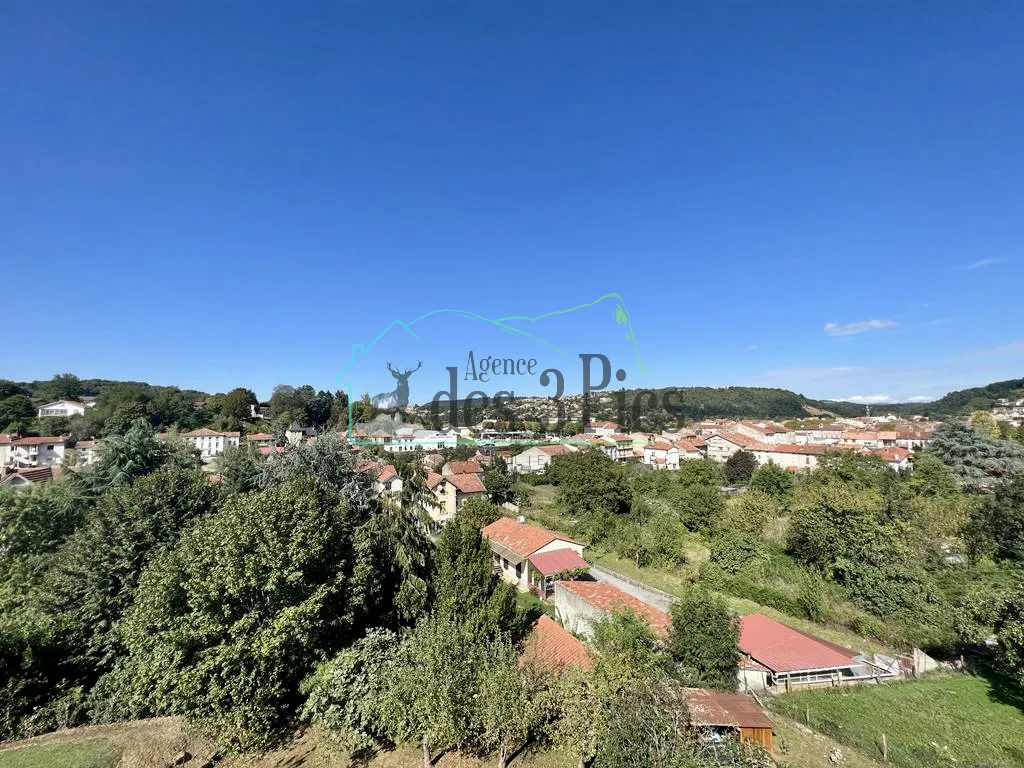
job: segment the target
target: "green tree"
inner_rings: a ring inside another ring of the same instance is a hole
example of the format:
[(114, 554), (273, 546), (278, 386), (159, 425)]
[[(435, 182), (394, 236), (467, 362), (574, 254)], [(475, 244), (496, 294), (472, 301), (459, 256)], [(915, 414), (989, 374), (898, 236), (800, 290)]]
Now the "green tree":
[(385, 710), (386, 695), (396, 670), (399, 669), (400, 641), (396, 634), (386, 629), (371, 629), (365, 636), (327, 661), (319, 664), (313, 673), (301, 683), (300, 691), (306, 698), (302, 710), (303, 719), (326, 728), (334, 734), (348, 739), (353, 753), (369, 747), (392, 742), (393, 735), (387, 726), (388, 714)]
[(997, 667), (1005, 674), (1024, 686), (1024, 589), (1018, 589), (1004, 600), (995, 619), (994, 627), (999, 643), (996, 658)]
[(330, 420), (334, 406), (334, 398), (330, 392), (321, 390), (305, 404), (304, 415), (305, 421), (315, 427), (320, 428), (324, 427)]
[(502, 631), (509, 631), (517, 636), (523, 628), (517, 614), (515, 590), (512, 586), (500, 580), (493, 572), (491, 547), (483, 538), (478, 527), (457, 517), (446, 525), (438, 538), (433, 559), (433, 612), (437, 617), (450, 622), (463, 621), (475, 637), (493, 637)]
[(246, 748), (268, 744), (286, 726), (299, 701), (298, 686), (316, 662), (351, 642), (374, 618), (379, 559), (365, 517), (345, 503), (348, 498), (306, 476), (262, 491), (230, 497), (220, 512), (199, 519), (170, 552), (154, 559), (142, 576), (135, 603), (122, 624), (124, 642), (129, 652), (125, 669), (115, 671), (124, 682), (120, 701), (135, 701), (152, 710), (180, 714), (226, 743)]
[(207, 399), (205, 409), (212, 414), (223, 417), (223, 424), (228, 429), (238, 431), (243, 422), (252, 420), (252, 407), (258, 405), (258, 399), (253, 391), (246, 388), (238, 387), (225, 394), (219, 394)]
[(768, 523), (779, 516), (781, 511), (777, 497), (758, 488), (750, 487), (746, 492), (729, 499), (722, 522), (722, 529), (750, 535), (756, 538), (763, 536)]
[(726, 507), (724, 495), (715, 487), (700, 485), (684, 486), (680, 485), (673, 489), (668, 500), (687, 529), (709, 536), (715, 528), (719, 526)]
[(236, 446), (227, 446), (223, 453), (217, 459), (217, 468), (222, 480), (222, 490), (225, 494), (242, 493), (254, 490), (257, 486), (261, 470), (261, 463), (256, 449), (249, 445)]
[(672, 661), (661, 647), (659, 639), (649, 624), (628, 609), (619, 610), (593, 623), (593, 635), (590, 647), (600, 656), (605, 667), (614, 666), (616, 676), (623, 679), (661, 675)]
[(477, 715), (480, 722), (479, 742), (482, 746), (496, 754), (497, 768), (506, 768), (510, 758), (529, 741), (531, 734), (541, 726), (547, 713), (543, 693), (547, 685), (547, 675), (541, 670), (530, 670), (530, 674), (524, 674), (518, 653), (513, 645), (505, 640), (488, 644), (478, 684)]
[(81, 380), (76, 375), (69, 373), (57, 374), (42, 387), (44, 396), (50, 399), (75, 399), (84, 394), (84, 390)]
[(459, 509), (457, 515), (460, 524), (479, 530), (503, 516), (501, 509), (485, 499), (474, 497), (465, 501)]
[(717, 489), (725, 484), (725, 478), (723, 466), (719, 463), (709, 459), (687, 459), (680, 462), (676, 475), (679, 483), (684, 486), (703, 486)]
[(1012, 441), (994, 439), (988, 434), (965, 425), (950, 423), (936, 431), (928, 450), (950, 468), (959, 481), (971, 490), (998, 484), (1001, 480), (1024, 472), (1024, 446)]
[(0, 400), (0, 427), (6, 430), (15, 431), (22, 431), (17, 427), (22, 427), (36, 415), (36, 409), (31, 400), (23, 394), (15, 394)]
[(627, 468), (596, 449), (586, 449), (579, 452), (555, 456), (548, 467), (547, 473), (558, 486), (561, 498), (574, 515), (603, 512), (618, 514), (628, 511), (631, 496)]
[(989, 496), (983, 503), (974, 509), (969, 527), (969, 535), (972, 553), (976, 557), (982, 554), (991, 554), (996, 560), (1024, 561), (1024, 476), (1018, 476), (1013, 481), (999, 486), (993, 495)]
[(118, 405), (104, 423), (104, 435), (124, 435), (136, 421), (142, 420), (149, 424), (145, 406), (139, 402), (129, 401)]
[(758, 465), (756, 458), (752, 453), (744, 450), (740, 450), (735, 453), (725, 462), (724, 469), (726, 482), (731, 485), (739, 485), (746, 484), (751, 478)]
[(749, 487), (752, 490), (758, 490), (768, 494), (775, 498), (777, 502), (783, 505), (787, 504), (794, 484), (792, 473), (773, 463), (770, 462), (757, 467), (752, 476)]
[(678, 674), (687, 685), (732, 690), (736, 689), (739, 660), (739, 622), (722, 599), (699, 587), (693, 587), (685, 592), (671, 607), (670, 612), (672, 622), (667, 647), (668, 652), (678, 666)]
[(215, 494), (203, 471), (168, 465), (127, 485), (120, 486), (105, 494), (88, 514), (86, 521), (65, 543), (57, 555), (44, 583), (45, 605), (59, 623), (63, 641), (85, 680), (91, 682), (110, 666), (123, 651), (117, 639), (117, 625), (135, 597), (135, 591), (141, 572), (151, 558), (173, 546), (182, 531), (194, 520), (212, 510)]
[(980, 410), (976, 410), (971, 413), (969, 421), (971, 427), (986, 434), (991, 437), (997, 439), (1001, 437), (1000, 429), (998, 422), (990, 411)]
[(484, 470), (483, 482), (489, 498), (492, 503), (500, 506), (515, 499), (514, 480), (508, 471), (507, 465), (503, 458), (495, 456)]
[(476, 731), (480, 716), (474, 696), (478, 694), (478, 678), (484, 662), (484, 645), (463, 623), (437, 618), (428, 618), (418, 623), (410, 638), (402, 644), (400, 658), (396, 671), (383, 697), (385, 722), (396, 741), (416, 742), (420, 744), (424, 768), (430, 768), (435, 752), (461, 747), (470, 744)]

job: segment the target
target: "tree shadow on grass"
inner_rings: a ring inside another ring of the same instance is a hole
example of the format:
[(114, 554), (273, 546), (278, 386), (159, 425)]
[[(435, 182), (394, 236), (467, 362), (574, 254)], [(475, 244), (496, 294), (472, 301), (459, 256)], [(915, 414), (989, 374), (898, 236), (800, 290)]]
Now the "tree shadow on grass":
[(1012, 680), (992, 672), (980, 674), (989, 684), (988, 696), (993, 701), (1015, 707), (1024, 715), (1024, 689)]

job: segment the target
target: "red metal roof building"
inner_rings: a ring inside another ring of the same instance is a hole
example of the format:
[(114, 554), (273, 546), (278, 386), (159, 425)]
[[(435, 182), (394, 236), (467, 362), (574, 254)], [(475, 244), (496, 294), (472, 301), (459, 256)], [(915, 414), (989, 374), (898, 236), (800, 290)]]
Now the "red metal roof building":
[(845, 678), (854, 677), (853, 668), (859, 666), (853, 651), (847, 651), (838, 646), (792, 628), (759, 613), (740, 617), (741, 630), (739, 648), (745, 656), (765, 669), (766, 685), (783, 685), (788, 689), (793, 685), (838, 684)]

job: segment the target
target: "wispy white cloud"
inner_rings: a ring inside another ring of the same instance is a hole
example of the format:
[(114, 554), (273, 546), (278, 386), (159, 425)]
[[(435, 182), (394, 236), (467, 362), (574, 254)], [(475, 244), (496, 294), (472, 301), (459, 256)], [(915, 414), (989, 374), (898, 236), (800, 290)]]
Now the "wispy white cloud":
[(927, 326), (939, 326), (946, 325), (952, 322), (953, 318), (949, 317), (941, 317), (922, 323), (922, 325)]
[(1006, 259), (998, 258), (984, 258), (969, 263), (959, 268), (962, 271), (967, 271), (979, 269), (998, 264), (1003, 263)]
[(907, 397), (904, 402), (922, 403), (926, 402), (930, 402), (936, 399), (935, 397), (926, 395), (914, 395), (916, 396)]
[(868, 404), (890, 402), (892, 399), (891, 395), (885, 394), (873, 394), (869, 395), (856, 395), (848, 397), (839, 398), (840, 401)]
[(750, 344), (745, 347), (746, 352), (753, 352), (758, 350), (759, 346), (755, 344)]
[(828, 322), (824, 327), (826, 333), (833, 336), (839, 336), (857, 334), (869, 331), (895, 327), (897, 323), (891, 320), (885, 319), (874, 319), (870, 320), (847, 323)]

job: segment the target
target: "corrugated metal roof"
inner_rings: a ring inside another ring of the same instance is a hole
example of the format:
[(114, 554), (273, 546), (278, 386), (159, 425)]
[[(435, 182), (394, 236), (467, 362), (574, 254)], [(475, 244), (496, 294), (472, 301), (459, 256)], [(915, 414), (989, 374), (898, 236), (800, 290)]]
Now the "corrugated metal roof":
[(852, 653), (842, 652), (835, 646), (803, 633), (761, 614), (756, 613), (741, 617), (740, 649), (773, 672), (778, 673), (843, 668), (857, 665)]
[(731, 693), (715, 691), (707, 689), (688, 689), (686, 693), (692, 725), (699, 726), (729, 726), (745, 728), (773, 728), (773, 723), (757, 705), (751, 697), (741, 693)]
[(538, 554), (534, 554), (529, 557), (529, 561), (542, 575), (547, 576), (561, 572), (573, 570), (578, 568), (589, 569), (590, 564), (573, 550), (566, 548)]

